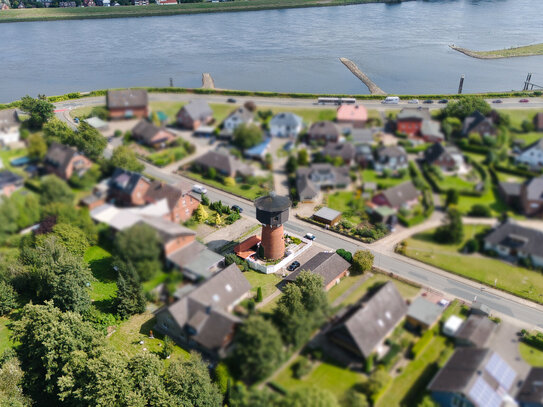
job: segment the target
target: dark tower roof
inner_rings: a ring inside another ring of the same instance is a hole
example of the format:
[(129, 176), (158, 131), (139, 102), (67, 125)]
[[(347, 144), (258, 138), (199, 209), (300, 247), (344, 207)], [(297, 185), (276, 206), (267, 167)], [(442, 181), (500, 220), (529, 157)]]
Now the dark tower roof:
[(264, 196), (259, 198), (255, 200), (255, 206), (259, 211), (270, 212), (281, 212), (289, 209), (291, 205), (291, 201), (288, 197), (275, 195), (275, 192), (271, 192), (268, 196)]

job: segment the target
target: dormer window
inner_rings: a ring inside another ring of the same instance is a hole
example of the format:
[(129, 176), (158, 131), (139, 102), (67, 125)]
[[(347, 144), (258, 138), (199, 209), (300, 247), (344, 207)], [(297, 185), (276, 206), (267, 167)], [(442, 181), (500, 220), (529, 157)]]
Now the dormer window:
[(212, 297), (212, 300), (215, 302), (219, 302), (220, 298), (218, 294), (214, 294)]
[(227, 292), (231, 292), (232, 290), (232, 288), (230, 284), (226, 284), (225, 288)]

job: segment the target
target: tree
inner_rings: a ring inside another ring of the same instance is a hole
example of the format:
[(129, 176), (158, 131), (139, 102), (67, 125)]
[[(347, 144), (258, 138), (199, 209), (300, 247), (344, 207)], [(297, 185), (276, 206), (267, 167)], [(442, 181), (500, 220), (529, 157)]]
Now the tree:
[(194, 216), (195, 220), (199, 223), (201, 223), (208, 219), (209, 215), (205, 208), (202, 204), (199, 204), (194, 214)]
[(336, 253), (344, 259), (350, 263), (352, 262), (353, 258), (352, 253), (344, 249), (341, 248), (336, 250)]
[(90, 246), (87, 237), (83, 234), (79, 228), (70, 224), (66, 223), (57, 223), (52, 230), (53, 234), (58, 238), (58, 242), (64, 245), (66, 249), (74, 255), (82, 257)]
[(303, 149), (301, 150), (299, 150), (297, 154), (297, 162), (299, 166), (308, 166), (309, 164), (309, 155), (307, 151), (308, 150)]
[(446, 195), (446, 202), (445, 204), (447, 207), (453, 205), (457, 205), (459, 200), (460, 195), (457, 189), (452, 188), (447, 190)]
[(449, 102), (446, 107), (442, 109), (442, 115), (445, 117), (453, 117), (457, 118), (462, 121), (468, 116), (477, 111), (481, 113), (486, 116), (491, 112), (491, 107), (482, 97), (474, 96), (462, 96), (456, 101)]
[(372, 269), (374, 260), (374, 255), (368, 250), (358, 250), (353, 256), (352, 268), (353, 272), (358, 273), (362, 273), (366, 271), (370, 271)]
[(130, 147), (126, 146), (119, 146), (114, 149), (110, 162), (112, 166), (135, 172), (140, 173), (144, 170), (145, 166), (138, 160), (134, 151)]
[(369, 403), (366, 396), (364, 394), (360, 393), (353, 388), (350, 388), (346, 393), (343, 399), (343, 405), (351, 407), (370, 407)]
[(236, 184), (236, 182), (234, 178), (232, 177), (225, 177), (223, 181), (224, 185), (228, 187), (234, 187)]
[(54, 108), (53, 104), (48, 101), (44, 96), (40, 96), (36, 99), (32, 98), (28, 95), (21, 98), (21, 109), (27, 113), (31, 117), (28, 119), (29, 127), (37, 129), (41, 129), (44, 123), (51, 119), (54, 115)]
[(162, 354), (165, 359), (169, 358), (174, 349), (174, 343), (172, 339), (168, 336), (166, 335), (164, 339), (164, 345), (163, 349)]
[(161, 267), (159, 259), (161, 252), (159, 241), (156, 231), (146, 224), (137, 224), (118, 233), (114, 243), (115, 247), (115, 251), (120, 258), (126, 262), (130, 262), (134, 266), (141, 281), (146, 281), (152, 277), (155, 273)]
[(259, 286), (257, 289), (256, 300), (254, 301), (258, 302), (262, 302), (263, 298), (262, 289), (263, 288)]
[(448, 138), (450, 138), (459, 134), (462, 128), (462, 124), (461, 120), (456, 117), (448, 117), (444, 119), (442, 123), (442, 127), (443, 131)]
[(340, 167), (340, 166), (344, 165), (344, 161), (342, 157), (341, 156), (337, 156), (332, 159), (332, 165), (336, 167)]
[(308, 340), (312, 326), (309, 315), (302, 301), (302, 293), (299, 287), (295, 284), (289, 284), (285, 287), (283, 295), (280, 298), (277, 305), (274, 309), (272, 319), (278, 328), (285, 343), (296, 347)]
[(265, 378), (271, 374), (280, 363), (283, 350), (280, 334), (271, 322), (264, 319), (260, 316), (251, 316), (239, 328), (236, 332), (234, 341), (236, 345), (232, 353), (231, 362), (232, 360), (231, 368), (237, 371), (239, 377), (248, 382), (255, 382)]
[(161, 406), (166, 407), (174, 404), (172, 399), (166, 391), (163, 380), (161, 375), (164, 368), (163, 362), (155, 355), (151, 353), (141, 353), (131, 358), (128, 362), (128, 368), (134, 389), (144, 401), (143, 405), (160, 407)]
[(213, 167), (209, 167), (206, 174), (208, 179), (214, 180), (217, 176), (217, 170)]
[(54, 118), (46, 123), (43, 127), (43, 136), (45, 140), (49, 145), (53, 142), (57, 142), (63, 144), (72, 144), (74, 137), (74, 131), (64, 122), (58, 119)]
[(94, 107), (93, 107), (90, 114), (89, 113), (89, 117), (97, 117), (101, 119), (102, 120), (108, 120), (109, 116), (109, 112), (107, 108), (104, 106), (96, 106)]
[(329, 306), (327, 297), (324, 291), (323, 278), (320, 276), (307, 271), (302, 270), (297, 277), (294, 283), (300, 290), (302, 297), (302, 303), (309, 316), (310, 327), (313, 329), (319, 326), (324, 322), (329, 310)]
[(63, 203), (69, 205), (73, 205), (74, 199), (75, 197), (73, 192), (65, 182), (59, 178), (53, 175), (48, 175), (50, 176), (43, 177), (41, 184), (40, 198), (40, 202), (44, 205), (51, 203)]
[(68, 144), (74, 145), (89, 158), (94, 161), (98, 160), (101, 156), (107, 145), (107, 140), (99, 131), (85, 122), (81, 122), (75, 134), (73, 142)]
[(236, 127), (233, 134), (233, 143), (239, 148), (243, 150), (253, 147), (261, 143), (263, 139), (262, 131), (257, 125), (253, 124), (246, 124), (244, 123)]
[(491, 209), (486, 205), (480, 204), (473, 204), (471, 208), (469, 214), (469, 216), (478, 217), (492, 217)]
[(27, 397), (23, 395), (23, 390), (21, 386), (24, 373), (20, 367), (20, 363), (16, 356), (4, 353), (1, 358), (5, 360), (0, 360), (0, 406), (7, 407), (24, 407), (31, 406), (31, 402)]
[(297, 159), (294, 155), (290, 155), (286, 163), (286, 169), (289, 174), (296, 172), (296, 171), (298, 167), (298, 163)]
[(282, 407), (304, 407), (308, 406), (315, 407), (339, 407), (338, 401), (333, 394), (328, 390), (312, 386), (313, 387), (305, 387), (288, 393), (279, 404)]
[(453, 243), (457, 244), (462, 242), (464, 234), (463, 233), (463, 226), (462, 219), (461, 215), (459, 211), (455, 209), (448, 209), (445, 220), (443, 225), (438, 227), (434, 233), (434, 238), (437, 242), (444, 243)]
[(375, 370), (370, 376), (367, 381), (362, 384), (364, 391), (364, 393), (371, 397), (375, 395), (387, 384), (390, 379), (390, 377), (385, 369), (381, 366)]
[(218, 407), (222, 406), (222, 397), (218, 388), (211, 380), (206, 364), (203, 362), (199, 354), (192, 352), (189, 359), (185, 361), (176, 360), (171, 363), (166, 370), (164, 377), (164, 381), (166, 390), (171, 396), (175, 405), (191, 407)]
[(44, 140), (43, 137), (36, 133), (29, 135), (27, 142), (28, 150), (28, 156), (33, 159), (41, 160), (46, 155), (47, 151), (47, 145)]
[(521, 126), (522, 130), (526, 133), (535, 131), (535, 127), (533, 122), (529, 120), (526, 119), (522, 121)]
[(201, 196), (201, 204), (205, 206), (209, 206), (210, 202), (209, 197), (208, 199), (207, 195), (203, 194)]
[(272, 392), (266, 388), (260, 390), (255, 386), (248, 389), (243, 383), (239, 382), (233, 386), (228, 399), (228, 407), (261, 407), (278, 406), (279, 404), (277, 393)]
[(123, 319), (135, 314), (138, 314), (144, 312), (146, 307), (146, 302), (142, 287), (137, 274), (133, 266), (129, 263), (117, 261), (116, 264), (118, 270), (117, 287), (117, 297), (115, 301), (115, 305), (117, 313)]
[(18, 304), (17, 298), (17, 294), (11, 285), (4, 281), (0, 281), (0, 317), (8, 313), (12, 310), (16, 308)]

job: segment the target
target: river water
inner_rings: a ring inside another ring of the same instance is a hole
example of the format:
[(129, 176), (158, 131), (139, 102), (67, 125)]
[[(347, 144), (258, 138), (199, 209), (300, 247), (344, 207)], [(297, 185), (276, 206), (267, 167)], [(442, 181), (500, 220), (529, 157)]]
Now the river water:
[(465, 92), (521, 89), (527, 73), (533, 72), (532, 82), (543, 84), (543, 56), (492, 60), (473, 59), (450, 49), (447, 45), (454, 44), (476, 50), (488, 50), (543, 42), (543, 0), (421, 0), (394, 5), (368, 4), (351, 6), (138, 18), (15, 23), (0, 24), (0, 102), (15, 100), (26, 94), (61, 94), (66, 92), (130, 86), (168, 86), (171, 77), (175, 86), (201, 87), (201, 72), (210, 72), (219, 88), (322, 93), (368, 93), (367, 88), (340, 63), (339, 56), (351, 59), (385, 91), (393, 93), (456, 93), (460, 74), (466, 74)]

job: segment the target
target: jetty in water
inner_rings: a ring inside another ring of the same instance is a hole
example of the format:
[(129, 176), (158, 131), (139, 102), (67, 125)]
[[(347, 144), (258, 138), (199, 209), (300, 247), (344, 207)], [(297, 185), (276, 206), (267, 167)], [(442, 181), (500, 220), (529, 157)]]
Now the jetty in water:
[(385, 95), (388, 94), (380, 88), (365, 74), (359, 69), (355, 63), (350, 60), (346, 58), (340, 58), (340, 61), (357, 77), (366, 85), (372, 95)]
[(202, 76), (202, 88), (205, 89), (215, 89), (215, 86), (214, 81), (210, 74), (211, 73), (203, 73)]

